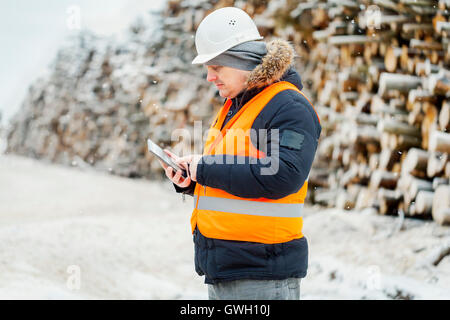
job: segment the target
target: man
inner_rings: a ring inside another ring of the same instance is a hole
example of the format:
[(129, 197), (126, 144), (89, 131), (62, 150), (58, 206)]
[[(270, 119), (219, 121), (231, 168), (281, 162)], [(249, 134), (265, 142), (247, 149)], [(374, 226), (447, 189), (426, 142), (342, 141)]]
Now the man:
[(302, 234), (302, 210), (307, 189), (307, 179), (315, 154), (321, 130), (320, 121), (312, 105), (301, 92), (302, 86), (298, 73), (291, 66), (295, 52), (290, 44), (282, 40), (275, 40), (268, 43), (263, 42), (252, 19), (243, 10), (228, 7), (217, 10), (208, 15), (199, 25), (195, 39), (198, 55), (192, 64), (205, 64), (207, 69), (207, 80), (215, 84), (221, 97), (227, 100), (210, 128), (203, 155), (190, 155), (179, 158), (166, 150), (171, 157), (188, 171), (188, 177), (184, 179), (179, 170), (174, 174), (173, 169), (164, 165), (167, 177), (174, 183), (177, 192), (194, 196), (194, 209), (191, 219), (191, 224), (195, 246), (195, 267), (198, 275), (204, 275), (210, 299), (300, 299), (300, 279), (306, 276), (308, 260), (308, 247), (306, 238)]

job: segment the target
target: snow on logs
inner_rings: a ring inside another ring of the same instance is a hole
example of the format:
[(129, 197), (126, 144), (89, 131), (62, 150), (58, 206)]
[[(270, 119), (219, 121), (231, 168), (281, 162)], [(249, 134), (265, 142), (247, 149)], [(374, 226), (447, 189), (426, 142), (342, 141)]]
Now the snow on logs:
[[(334, 7), (331, 1), (318, 1), (295, 12), (302, 12), (304, 18), (324, 10), (328, 13), (328, 24), (313, 26), (312, 35), (303, 34), (299, 41), (308, 45), (309, 57), (303, 62), (312, 75), (302, 74), (304, 81), (310, 81), (311, 85), (308, 92), (317, 97), (316, 101), (318, 113), (322, 117), (323, 131), (311, 177), (318, 177), (313, 173), (319, 169), (322, 183), (311, 180), (312, 192), (311, 199), (317, 199), (322, 204), (346, 209), (374, 207), (382, 214), (396, 214), (401, 210), (408, 216), (432, 217), (439, 223), (450, 223), (449, 199), (450, 159), (450, 78), (449, 15), (450, 7), (449, 1), (395, 1), (375, 0), (363, 3), (368, 6), (375, 5), (376, 12), (369, 13), (365, 10), (356, 10), (354, 6)], [(364, 4), (359, 1), (349, 1), (354, 4)]]

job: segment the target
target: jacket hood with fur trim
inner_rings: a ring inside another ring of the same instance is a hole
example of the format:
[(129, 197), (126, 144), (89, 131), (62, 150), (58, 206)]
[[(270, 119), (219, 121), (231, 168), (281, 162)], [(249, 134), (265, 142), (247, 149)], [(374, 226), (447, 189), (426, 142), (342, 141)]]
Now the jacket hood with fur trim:
[[(289, 75), (290, 71), (296, 72), (291, 67), (294, 58), (295, 52), (291, 44), (284, 40), (280, 39), (276, 39), (267, 43), (267, 54), (262, 58), (262, 63), (255, 67), (255, 69), (251, 72), (247, 81), (247, 90), (252, 89), (265, 87), (284, 78)], [(299, 83), (302, 88), (301, 81), (294, 81)], [(296, 82), (292, 84), (298, 86)], [(285, 81), (290, 81), (286, 79), (282, 79)], [(297, 80), (301, 80), (299, 76)]]

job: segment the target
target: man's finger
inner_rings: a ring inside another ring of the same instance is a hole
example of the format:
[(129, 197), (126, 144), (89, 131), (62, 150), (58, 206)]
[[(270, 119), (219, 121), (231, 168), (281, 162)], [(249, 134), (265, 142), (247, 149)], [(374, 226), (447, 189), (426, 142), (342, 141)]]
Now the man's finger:
[(193, 156), (192, 155), (188, 155), (188, 156), (179, 157), (176, 161), (177, 164), (181, 164), (182, 162), (187, 163), (193, 162), (192, 161)]
[(178, 163), (177, 161), (177, 164), (181, 167), (186, 170), (188, 170), (188, 163), (186, 162), (182, 162)]
[(161, 165), (164, 169), (167, 169), (168, 165), (167, 165), (163, 162), (160, 160), (158, 160)]
[(179, 159), (180, 158), (168, 150), (166, 149), (162, 150), (167, 154), (170, 156), (168, 157), (170, 157), (175, 160), (175, 161)]
[(180, 182), (180, 178), (185, 179), (181, 177), (181, 170), (177, 170), (173, 178), (174, 178), (175, 183), (179, 183), (183, 181), (181, 180)]
[(181, 182), (183, 183), (178, 186), (182, 187), (186, 187), (190, 185), (191, 181), (189, 177), (187, 178), (185, 178), (183, 182)]
[(168, 177), (171, 181), (172, 179), (173, 174), (172, 171), (173, 171), (172, 167), (167, 166), (165, 170), (167, 178)]

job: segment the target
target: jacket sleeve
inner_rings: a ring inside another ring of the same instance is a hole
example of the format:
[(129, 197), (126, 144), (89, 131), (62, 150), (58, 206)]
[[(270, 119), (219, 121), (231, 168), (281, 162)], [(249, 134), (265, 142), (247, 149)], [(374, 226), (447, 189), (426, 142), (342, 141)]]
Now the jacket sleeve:
[[(273, 103), (282, 103), (271, 119), (267, 119), (267, 129), (266, 158), (260, 159), (229, 155), (215, 155), (203, 156), (197, 168), (197, 180), (200, 184), (221, 189), (233, 195), (245, 198), (257, 198), (261, 197), (273, 199), (279, 199), (298, 191), (303, 185), (309, 174), (317, 147), (321, 129), (316, 113), (306, 99), (293, 92), (284, 94), (283, 99), (273, 99), (266, 107)], [(261, 146), (256, 146), (261, 150)]]
[(190, 185), (186, 187), (183, 188), (178, 186), (174, 183), (173, 184), (176, 192), (179, 193), (186, 194), (192, 196), (194, 195), (195, 185), (196, 187), (196, 183), (195, 181), (191, 181)]

